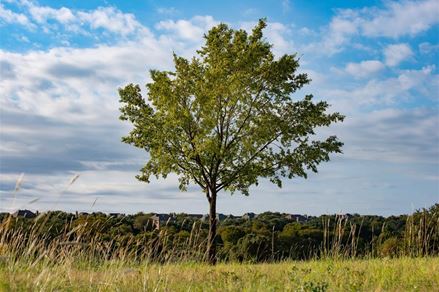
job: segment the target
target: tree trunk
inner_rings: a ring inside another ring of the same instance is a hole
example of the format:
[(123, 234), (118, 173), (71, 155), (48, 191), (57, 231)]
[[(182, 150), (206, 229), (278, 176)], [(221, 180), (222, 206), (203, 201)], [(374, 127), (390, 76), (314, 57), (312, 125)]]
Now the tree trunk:
[(209, 229), (207, 247), (207, 257), (206, 259), (209, 264), (214, 265), (216, 264), (216, 241), (215, 243), (217, 222), (216, 215), (216, 191), (212, 192), (211, 193), (209, 201)]

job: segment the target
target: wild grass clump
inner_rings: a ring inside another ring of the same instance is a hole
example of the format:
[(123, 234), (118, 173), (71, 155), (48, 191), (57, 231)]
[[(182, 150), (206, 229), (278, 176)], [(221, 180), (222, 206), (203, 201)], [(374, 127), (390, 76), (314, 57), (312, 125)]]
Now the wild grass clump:
[[(349, 216), (343, 215), (339, 215), (323, 217), (323, 238), (321, 248), (316, 254), (317, 257), (340, 259), (350, 259), (359, 257), (363, 258), (404, 257), (414, 257), (435, 256), (439, 256), (439, 204), (435, 204), (432, 208), (419, 210), (408, 216), (403, 216), (405, 220), (402, 233), (395, 232), (395, 226), (387, 226), (384, 221), (376, 234), (372, 225), (372, 237), (368, 243), (362, 236), (364, 219), (358, 224), (350, 221)], [(359, 252), (359, 246), (361, 246), (361, 252)]]

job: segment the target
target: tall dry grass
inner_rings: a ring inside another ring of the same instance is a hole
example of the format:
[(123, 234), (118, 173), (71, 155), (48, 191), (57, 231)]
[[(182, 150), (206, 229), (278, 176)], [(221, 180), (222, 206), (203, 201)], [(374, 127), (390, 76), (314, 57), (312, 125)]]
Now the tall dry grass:
[(425, 256), (432, 254), (439, 254), (439, 209), (429, 213), (425, 208), (423, 211), (408, 217), (406, 224), (402, 249), (402, 254), (414, 257)]
[(323, 218), (323, 240), (321, 250), (321, 256), (325, 258), (333, 258), (338, 259), (355, 258), (357, 255), (357, 250), (362, 224), (358, 226), (355, 223), (349, 222), (349, 218), (345, 215), (336, 215), (331, 229), (331, 217)]

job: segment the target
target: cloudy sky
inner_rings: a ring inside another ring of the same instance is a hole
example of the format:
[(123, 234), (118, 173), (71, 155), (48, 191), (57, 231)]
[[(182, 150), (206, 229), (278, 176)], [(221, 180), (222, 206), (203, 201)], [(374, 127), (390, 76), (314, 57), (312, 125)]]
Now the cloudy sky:
[[(316, 215), (324, 213), (343, 212), (384, 215), (409, 213), (416, 209), (429, 206), (439, 201), (439, 57), (439, 9), (437, 0), (413, 1), (308, 1), (304, 0), (280, 1), (139, 1), (24, 1), (3, 0), (0, 6), (0, 212), (23, 208), (43, 210), (53, 209), (134, 213), (139, 211), (207, 213), (207, 202), (198, 188), (192, 186), (187, 193), (179, 193), (175, 177), (146, 184), (137, 182), (134, 177), (147, 157), (145, 153), (119, 141), (131, 128), (119, 120), (117, 88), (134, 81), (142, 86), (150, 80), (148, 69), (172, 69), (172, 51), (189, 58), (203, 42), (202, 34), (218, 22), (225, 22), (235, 28), (250, 29), (260, 17), (267, 17), (269, 23), (264, 35), (273, 45), (275, 55), (297, 52), (301, 57), (302, 71), (309, 73), (313, 83), (296, 94), (297, 99), (309, 93), (332, 103), (331, 110), (339, 111), (347, 116), (345, 123), (323, 130), (328, 134), (336, 134), (345, 143), (343, 155), (334, 155), (331, 162), (321, 166), (319, 174), (286, 182), (282, 190), (264, 181), (256, 188), (252, 188), (250, 197), (221, 193), (218, 205), (219, 212), (237, 214), (248, 212), (275, 211)], [(21, 188), (15, 192), (16, 182), (23, 173)], [(72, 184), (68, 184), (76, 174), (81, 176)]]

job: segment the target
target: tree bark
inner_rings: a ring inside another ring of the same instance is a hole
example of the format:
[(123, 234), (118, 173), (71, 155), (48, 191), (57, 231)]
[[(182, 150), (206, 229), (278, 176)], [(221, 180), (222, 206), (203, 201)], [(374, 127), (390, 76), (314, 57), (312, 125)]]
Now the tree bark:
[(209, 200), (209, 229), (207, 245), (207, 252), (206, 250), (207, 257), (206, 259), (209, 264), (214, 265), (216, 264), (216, 240), (215, 242), (216, 234), (217, 221), (216, 216), (216, 202), (217, 196), (216, 191), (211, 191), (210, 197)]

